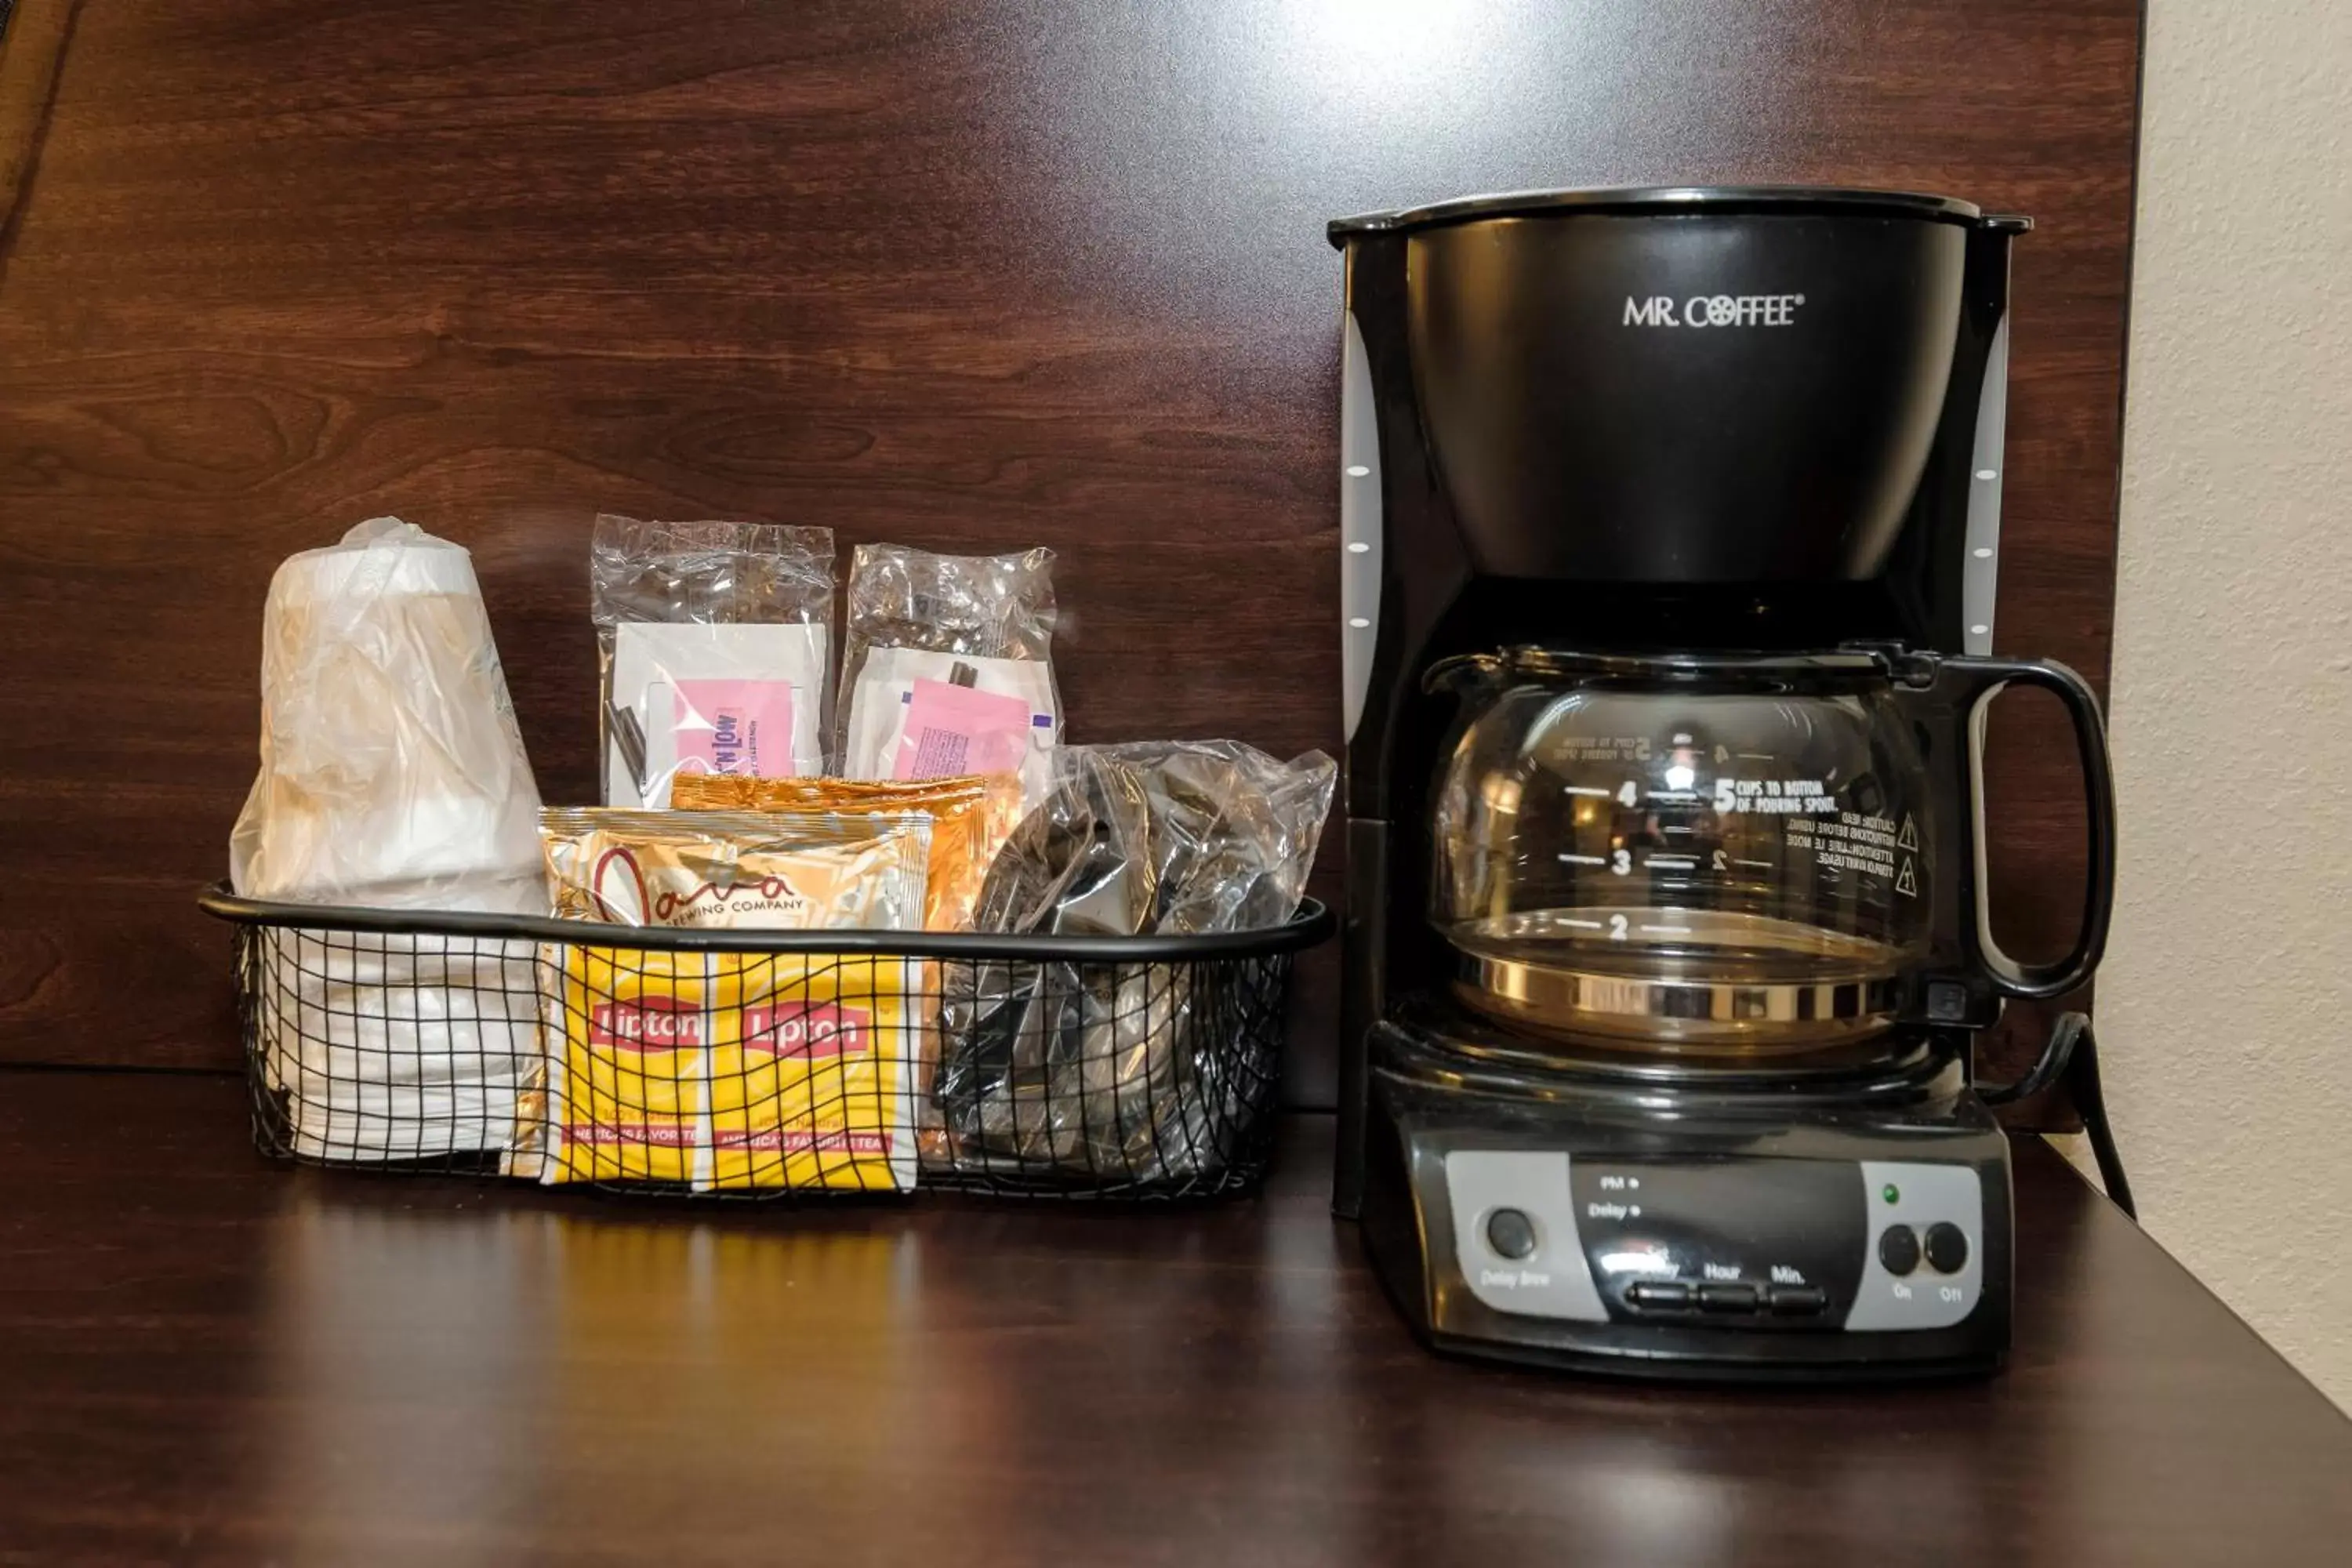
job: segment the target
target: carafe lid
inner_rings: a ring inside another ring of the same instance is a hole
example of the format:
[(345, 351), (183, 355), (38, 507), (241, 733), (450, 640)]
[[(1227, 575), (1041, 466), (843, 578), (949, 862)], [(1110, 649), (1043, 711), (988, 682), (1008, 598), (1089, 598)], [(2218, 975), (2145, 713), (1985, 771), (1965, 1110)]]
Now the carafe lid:
[(1599, 652), (1523, 644), (1491, 652), (1457, 656), (1431, 666), (1424, 678), (1424, 689), (1435, 691), (1469, 682), (1519, 679), (1623, 682), (1658, 686), (1785, 687), (1791, 689), (1837, 690), (1885, 682), (1892, 671), (1884, 655), (1872, 649), (1844, 648), (1798, 653), (1744, 650), (1674, 650), (1639, 653)]
[(1674, 185), (1514, 192), (1472, 195), (1423, 205), (1334, 219), (1328, 225), (1328, 237), (1335, 247), (1361, 235), (1402, 231), (1467, 221), (1550, 215), (1684, 216), (1730, 212), (1916, 218), (2021, 232), (2032, 229), (2030, 217), (1985, 213), (1974, 204), (1956, 198), (1922, 193), (1820, 186), (1778, 185), (1732, 186)]

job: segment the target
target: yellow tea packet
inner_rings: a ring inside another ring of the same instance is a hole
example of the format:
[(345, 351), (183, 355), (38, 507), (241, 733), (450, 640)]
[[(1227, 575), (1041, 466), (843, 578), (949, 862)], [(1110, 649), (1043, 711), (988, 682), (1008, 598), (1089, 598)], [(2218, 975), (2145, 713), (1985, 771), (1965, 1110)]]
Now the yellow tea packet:
[(716, 1187), (832, 1187), (905, 1189), (916, 1184), (915, 962), (889, 955), (780, 955), (735, 957), (709, 1067), (710, 1163), (707, 1184)]
[[(771, 778), (719, 774), (681, 774), (673, 782), (673, 804), (682, 807), (752, 810), (822, 809), (841, 813), (888, 814), (909, 810), (926, 811), (933, 821), (923, 927), (930, 931), (969, 931), (991, 868), (1022, 819), (1024, 798), (1020, 775), (998, 773), (900, 781), (874, 781), (816, 777)], [(941, 1027), (935, 1005), (925, 1005), (915, 1018), (920, 1062), (918, 1103), (927, 1140), (936, 1143), (939, 1115), (930, 1092), (941, 1047)], [(935, 999), (938, 969), (927, 963), (910, 967), (910, 994)]]
[(776, 812), (814, 810), (871, 816), (921, 811), (933, 819), (922, 926), (930, 931), (969, 930), (990, 868), (1023, 816), (1022, 784), (1017, 773), (979, 774), (908, 781), (866, 781), (823, 777), (765, 778), (717, 773), (679, 773), (672, 784), (672, 805), (682, 809)]
[(540, 1081), (519, 1095), (519, 1131), (509, 1170), (550, 1184), (588, 1180), (695, 1184), (708, 1142), (707, 1050), (718, 1006), (708, 954), (561, 945), (545, 950), (560, 978), (560, 997), (541, 1025), (547, 1048)]
[[(545, 950), (561, 992), (546, 1019), (542, 1080), (522, 1097), (509, 1171), (551, 1184), (592, 1180), (675, 1184), (699, 1189), (804, 1186), (902, 1189), (914, 1184), (916, 1034), (908, 1002), (914, 961), (890, 956), (657, 951), (563, 942)], [(814, 813), (742, 814), (562, 809), (541, 814), (551, 890), (558, 915), (618, 924), (747, 929), (919, 930), (928, 867), (929, 820), (919, 814), (845, 816)]]

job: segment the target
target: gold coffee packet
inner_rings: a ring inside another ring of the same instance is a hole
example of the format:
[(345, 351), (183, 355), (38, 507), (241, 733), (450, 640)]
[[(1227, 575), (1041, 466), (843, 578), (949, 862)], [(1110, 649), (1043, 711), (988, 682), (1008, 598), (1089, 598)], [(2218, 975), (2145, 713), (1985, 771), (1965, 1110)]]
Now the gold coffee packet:
[(930, 820), (919, 813), (730, 812), (649, 811), (606, 808), (549, 808), (540, 815), (553, 911), (560, 917), (623, 924), (705, 928), (920, 930), (929, 858)]
[(672, 784), (672, 804), (680, 809), (744, 811), (819, 811), (843, 815), (887, 816), (911, 811), (928, 813), (932, 821), (923, 928), (931, 931), (968, 931), (991, 865), (1022, 819), (1022, 784), (1016, 773), (976, 774), (909, 781), (863, 781), (814, 777), (761, 778), (739, 775), (680, 773)]

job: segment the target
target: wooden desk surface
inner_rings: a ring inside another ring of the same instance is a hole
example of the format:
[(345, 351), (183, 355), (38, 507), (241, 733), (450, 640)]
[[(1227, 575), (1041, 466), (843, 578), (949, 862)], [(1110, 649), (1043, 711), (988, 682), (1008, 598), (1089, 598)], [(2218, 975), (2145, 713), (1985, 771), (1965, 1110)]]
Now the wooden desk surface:
[(2020, 1146), (2020, 1339), (2011, 1370), (1989, 1384), (1892, 1392), (1727, 1392), (1628, 1388), (1439, 1361), (1413, 1345), (1324, 1202), (1328, 1124), (1301, 1118), (1264, 1202), (1184, 1213), (877, 1204), (845, 1210), (688, 1206), (268, 1168), (245, 1145), (239, 1086), (225, 1078), (0, 1072), (0, 1562), (878, 1562), (959, 1568), (976, 1563), (2316, 1563), (2352, 1552), (2352, 1426), (2038, 1142)]

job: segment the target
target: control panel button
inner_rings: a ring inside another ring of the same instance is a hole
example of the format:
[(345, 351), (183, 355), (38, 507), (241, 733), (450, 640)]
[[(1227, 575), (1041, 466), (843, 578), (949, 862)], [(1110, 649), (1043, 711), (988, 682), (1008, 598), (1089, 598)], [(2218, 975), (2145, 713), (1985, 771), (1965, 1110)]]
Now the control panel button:
[(1625, 1287), (1624, 1297), (1629, 1305), (1646, 1310), (1686, 1310), (1691, 1302), (1691, 1288), (1686, 1282), (1676, 1280), (1645, 1280), (1633, 1281)]
[(1759, 1306), (1759, 1292), (1752, 1283), (1718, 1283), (1701, 1284), (1698, 1290), (1698, 1299), (1702, 1310), (1712, 1313), (1753, 1313)]
[(1917, 1268), (1922, 1254), (1918, 1233), (1911, 1226), (1898, 1224), (1888, 1227), (1880, 1237), (1877, 1249), (1879, 1261), (1887, 1272), (1899, 1278), (1909, 1275)]
[[(1967, 1321), (2000, 1283), (1987, 1278), (1984, 1266), (1992, 1220), (1986, 1168), (1975, 1163), (1916, 1161), (1860, 1162), (1860, 1187), (1871, 1220), (1864, 1239), (1856, 1247), (1864, 1266), (1849, 1303), (1843, 1289), (1832, 1287), (1841, 1330), (1852, 1333), (1895, 1333), (1949, 1328)], [(1943, 1272), (1948, 1260), (1957, 1267)]]
[(1537, 1249), (1538, 1238), (1534, 1223), (1524, 1211), (1507, 1207), (1495, 1210), (1486, 1220), (1486, 1234), (1489, 1246), (1496, 1254), (1507, 1259), (1522, 1260), (1531, 1257)]
[(1939, 1273), (1957, 1274), (1966, 1267), (1969, 1254), (1969, 1243), (1966, 1233), (1958, 1226), (1946, 1221), (1929, 1226), (1925, 1235), (1925, 1256), (1930, 1266)]
[(1440, 1289), (1439, 1331), (1464, 1328), (1491, 1337), (1511, 1332), (1480, 1321), (1484, 1313), (1600, 1324), (1611, 1321), (1614, 1303), (1603, 1301), (1580, 1236), (1570, 1155), (1559, 1150), (1450, 1148), (1442, 1154), (1442, 1181), (1433, 1182), (1415, 1165), (1413, 1179), (1423, 1202), (1423, 1234), (1434, 1252), (1441, 1229), (1451, 1237), (1451, 1264), (1475, 1309), (1444, 1300), (1452, 1293)]
[(1767, 1305), (1771, 1314), (1782, 1316), (1801, 1316), (1817, 1314), (1825, 1310), (1827, 1303), (1826, 1292), (1821, 1288), (1812, 1286), (1776, 1285), (1768, 1288)]

